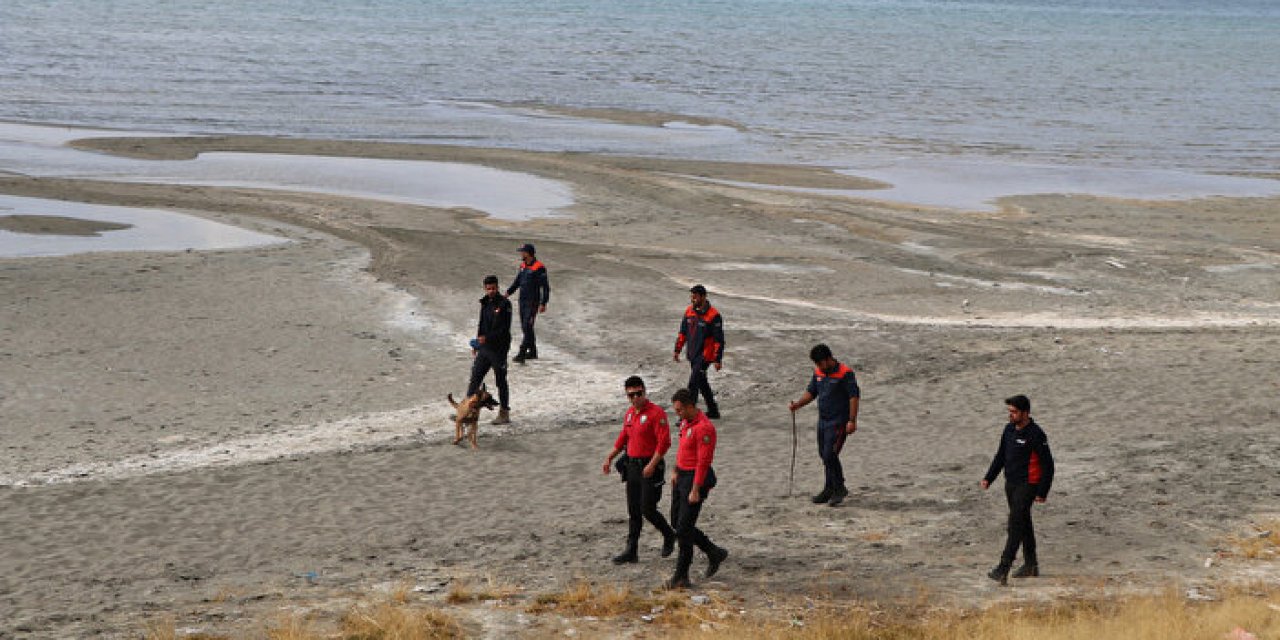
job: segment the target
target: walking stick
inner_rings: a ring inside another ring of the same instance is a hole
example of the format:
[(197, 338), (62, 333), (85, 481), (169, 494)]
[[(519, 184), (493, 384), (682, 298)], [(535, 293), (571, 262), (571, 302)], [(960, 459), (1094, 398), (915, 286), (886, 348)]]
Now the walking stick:
[(794, 478), (794, 473), (796, 458), (797, 444), (798, 438), (795, 411), (791, 410), (792, 424), (793, 446), (792, 452), (788, 485), (788, 497), (792, 497), (792, 490)]

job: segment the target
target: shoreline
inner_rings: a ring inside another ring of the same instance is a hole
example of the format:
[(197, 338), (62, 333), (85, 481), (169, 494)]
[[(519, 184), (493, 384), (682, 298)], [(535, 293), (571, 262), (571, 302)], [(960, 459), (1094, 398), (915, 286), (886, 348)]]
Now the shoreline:
[[(644, 533), (640, 566), (616, 568), (606, 562), (626, 533), (617, 479), (598, 475), (623, 409), (619, 381), (638, 372), (661, 399), (684, 381), (688, 368), (670, 363), (669, 343), (690, 282), (706, 284), (730, 334), (725, 370), (711, 379), (722, 398), (720, 485), (704, 513), (707, 532), (735, 554), (709, 589), (753, 602), (820, 583), (862, 599), (904, 598), (920, 583), (946, 599), (977, 606), (1007, 598), (1049, 599), (1086, 591), (1101, 581), (1122, 591), (1243, 576), (1231, 563), (1205, 564), (1219, 538), (1280, 507), (1280, 494), (1256, 495), (1246, 480), (1274, 474), (1280, 397), (1266, 354), (1280, 350), (1279, 198), (1208, 199), (1174, 203), (1063, 196), (1020, 196), (998, 212), (943, 212), (812, 193), (787, 193), (693, 180), (694, 170), (757, 182), (832, 179), (825, 170), (467, 148), (253, 138), (160, 139), (92, 143), (143, 157), (184, 157), (205, 150), (367, 156), (472, 163), (564, 181), (575, 189), (569, 216), (514, 223), (457, 210), (304, 193), (44, 178), (0, 177), (0, 193), (180, 210), (288, 235), (292, 244), (235, 251), (74, 256), (0, 261), (0, 293), (9, 301), (0, 317), (0, 365), (21, 375), (3, 380), (0, 418), (11, 432), (5, 467), (34, 475), (64, 462), (141, 460), (348, 421), (369, 446), (342, 442), (285, 458), (0, 490), (0, 508), (13, 552), (0, 571), (0, 607), (17, 612), (0, 625), (0, 636), (27, 624), (35, 637), (130, 634), (158, 603), (173, 611), (197, 611), (220, 592), (246, 593), (203, 627), (216, 631), (263, 603), (287, 603), (321, 589), (361, 593), (390, 580), (432, 585), (468, 576), (501, 575), (531, 589), (553, 589), (583, 575), (648, 589), (669, 569)], [(509, 280), (523, 241), (534, 241), (552, 273), (553, 299), (538, 331), (546, 358), (512, 372), (514, 425), (500, 432), (484, 423), (477, 453), (420, 439), (416, 429), (449, 429), (444, 394), (464, 386), (469, 359), (465, 344), (484, 273)], [(983, 577), (1002, 537), (1003, 501), (976, 489), (1002, 423), (1001, 399), (1018, 392), (1029, 394), (1064, 466), (1049, 504), (1036, 512), (1046, 577), (1004, 592)], [(867, 394), (862, 427), (843, 455), (853, 494), (843, 509), (816, 508), (800, 498), (821, 472), (808, 437), (802, 437), (794, 498), (782, 497), (792, 437), (784, 403), (804, 386), (808, 345), (824, 340), (856, 370)], [(1258, 326), (1124, 328), (1132, 318), (1177, 319), (1205, 316), (1254, 318)], [(384, 435), (369, 430), (371, 416), (385, 416)], [(319, 587), (295, 576), (322, 575)]]

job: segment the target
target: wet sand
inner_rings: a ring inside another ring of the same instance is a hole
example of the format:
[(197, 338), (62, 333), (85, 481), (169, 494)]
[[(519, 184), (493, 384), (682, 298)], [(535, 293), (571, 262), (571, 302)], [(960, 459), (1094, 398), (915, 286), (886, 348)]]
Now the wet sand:
[[(598, 472), (626, 405), (619, 383), (637, 373), (663, 401), (688, 375), (669, 355), (689, 284), (703, 282), (726, 319), (727, 357), (711, 383), (721, 395), (719, 485), (703, 513), (704, 530), (734, 554), (707, 589), (761, 605), (773, 595), (821, 591), (883, 601), (925, 593), (941, 602), (973, 607), (1008, 598), (1041, 599), (1278, 576), (1274, 566), (1207, 560), (1232, 535), (1280, 512), (1280, 383), (1274, 367), (1280, 336), (1280, 199), (1210, 199), (1160, 203), (1054, 195), (1003, 199), (996, 212), (960, 212), (708, 182), (704, 179), (849, 189), (879, 186), (818, 168), (788, 168), (435, 146), (248, 138), (89, 140), (80, 146), (142, 158), (188, 158), (204, 151), (288, 153), (476, 163), (571, 184), (576, 202), (560, 217), (521, 222), (491, 219), (472, 211), (260, 190), (0, 176), (0, 193), (177, 210), (290, 238), (295, 242), (235, 251), (109, 254), (0, 260), (0, 421), (5, 431), (0, 469), (0, 637), (134, 637), (144, 621), (172, 615), (180, 627), (235, 634), (281, 607), (342, 605), (386, 583), (407, 582), (442, 594), (452, 580), (495, 578), (534, 594), (580, 578), (654, 588), (672, 569), (647, 529), (638, 566), (610, 565), (626, 534), (621, 486)], [(480, 278), (494, 272), (507, 282), (524, 241), (534, 241), (553, 278), (553, 301), (539, 322), (540, 360), (512, 370), (513, 426), (482, 428), (479, 452), (449, 445), (446, 393), (464, 391)], [(983, 577), (1003, 543), (1004, 496), (978, 489), (1004, 420), (1004, 396), (1027, 393), (1059, 460), (1053, 494), (1035, 510), (1043, 577), (1003, 590)], [(821, 340), (857, 372), (865, 394), (859, 428), (842, 455), (853, 496), (838, 510), (807, 502), (822, 480), (812, 435), (814, 410), (801, 412), (795, 490), (787, 496), (793, 430), (786, 407), (809, 379), (808, 347)]]

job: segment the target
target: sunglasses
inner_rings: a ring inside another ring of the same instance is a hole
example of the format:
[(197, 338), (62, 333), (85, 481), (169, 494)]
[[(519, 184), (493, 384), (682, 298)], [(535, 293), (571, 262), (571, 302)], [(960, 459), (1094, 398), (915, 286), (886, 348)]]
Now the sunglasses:
[(637, 398), (645, 395), (645, 391), (641, 390), (642, 391), (632, 391), (626, 392), (627, 397), (631, 399)]

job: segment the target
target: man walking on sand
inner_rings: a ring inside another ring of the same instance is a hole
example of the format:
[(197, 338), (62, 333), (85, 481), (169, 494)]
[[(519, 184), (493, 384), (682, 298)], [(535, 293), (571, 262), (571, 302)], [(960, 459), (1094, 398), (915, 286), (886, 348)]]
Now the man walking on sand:
[(1031, 510), (1034, 503), (1045, 503), (1050, 489), (1054, 472), (1054, 463), (1046, 434), (1030, 416), (1030, 402), (1026, 395), (1016, 395), (1005, 400), (1007, 406), (1009, 421), (1004, 428), (998, 449), (986, 475), (981, 482), (981, 487), (986, 490), (1003, 469), (1006, 478), (1005, 491), (1009, 508), (1006, 543), (998, 565), (987, 576), (1004, 586), (1019, 547), (1023, 549), (1023, 565), (1013, 573), (1013, 578), (1037, 577), (1039, 573)]
[(517, 275), (506, 292), (507, 298), (518, 289), (520, 293), (519, 298), (519, 307), (522, 338), (518, 353), (513, 360), (521, 365), (527, 360), (536, 360), (538, 356), (534, 326), (538, 314), (545, 313), (550, 294), (549, 281), (545, 265), (536, 258), (534, 244), (526, 243), (517, 250), (522, 254)]
[(624, 423), (613, 448), (606, 458), (602, 467), (604, 474), (608, 475), (615, 457), (626, 448), (622, 470), (625, 482), (629, 524), (626, 548), (623, 553), (613, 558), (615, 564), (638, 562), (638, 542), (645, 518), (663, 535), (662, 557), (667, 557), (673, 552), (676, 541), (675, 532), (657, 508), (661, 496), (665, 473), (664, 456), (671, 446), (670, 431), (666, 413), (663, 408), (648, 400), (643, 380), (637, 376), (631, 376), (624, 383), (624, 389), (631, 405), (624, 415)]
[(704, 574), (707, 579), (713, 577), (729, 554), (727, 550), (717, 546), (696, 526), (701, 509), (711, 490), (716, 484), (716, 476), (712, 465), (716, 443), (716, 430), (706, 415), (698, 409), (692, 392), (687, 389), (680, 389), (672, 396), (673, 410), (680, 419), (676, 467), (671, 476), (673, 486), (672, 519), (679, 546), (675, 572), (665, 585), (668, 589), (690, 588), (689, 572), (695, 545), (708, 556), (708, 565)]
[(857, 430), (857, 417), (860, 399), (860, 390), (854, 373), (848, 366), (838, 362), (827, 344), (817, 344), (810, 350), (810, 359), (815, 363), (815, 368), (805, 392), (800, 399), (790, 403), (789, 408), (793, 413), (817, 398), (819, 413), (817, 427), (818, 451), (824, 465), (825, 473), (824, 488), (811, 499), (816, 504), (826, 503), (833, 508), (840, 505), (849, 493), (847, 489), (839, 456), (846, 438)]
[(473, 365), (467, 395), (474, 395), (479, 389), (487, 373), (492, 369), (499, 392), (500, 409), (498, 417), (491, 423), (496, 425), (509, 424), (509, 390), (507, 380), (507, 359), (511, 338), (510, 331), (512, 311), (510, 302), (499, 293), (498, 277), (489, 274), (483, 281), (486, 295), (478, 301), (481, 307), (476, 339), (473, 343)]
[(724, 346), (724, 338), (721, 314), (707, 301), (707, 290), (699, 283), (690, 289), (690, 304), (683, 315), (674, 351), (674, 361), (679, 362), (681, 349), (687, 345), (687, 357), (692, 371), (687, 386), (696, 404), (700, 392), (706, 401), (706, 417), (719, 420), (720, 413), (707, 377), (707, 369), (713, 366), (717, 371), (721, 371)]

